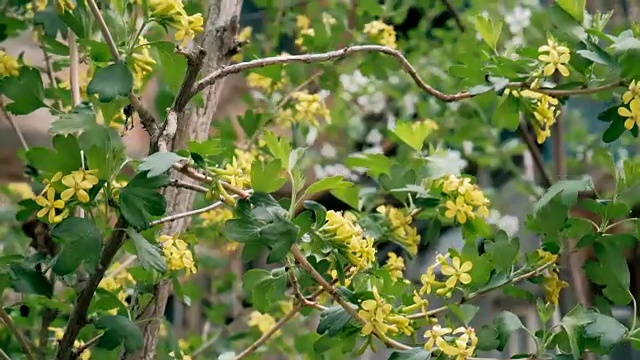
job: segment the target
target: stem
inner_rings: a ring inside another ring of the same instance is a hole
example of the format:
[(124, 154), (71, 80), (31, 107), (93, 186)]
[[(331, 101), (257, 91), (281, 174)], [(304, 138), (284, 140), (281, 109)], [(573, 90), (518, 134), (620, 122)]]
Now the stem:
[(76, 38), (74, 31), (70, 31), (68, 37), (68, 43), (70, 54), (70, 85), (72, 97), (72, 104), (74, 107), (78, 106), (81, 102), (80, 86), (79, 81), (79, 56)]
[[(49, 54), (45, 49), (44, 46), (41, 46), (41, 50), (42, 50), (45, 62), (45, 72), (47, 75), (51, 87), (58, 90), (58, 85), (53, 75), (54, 71), (51, 62), (51, 58)], [(58, 111), (62, 111), (63, 107), (62, 103), (59, 97), (57, 95), (54, 103), (55, 107)]]
[(5, 360), (13, 360), (4, 352), (5, 351), (0, 348), (0, 357)]
[[(145, 28), (149, 23), (150, 22), (146, 19), (145, 19), (136, 33), (133, 39), (132, 40), (131, 45), (129, 49), (128, 54), (132, 54), (133, 52), (137, 47), (137, 41), (140, 37)], [(143, 46), (147, 44), (145, 44), (140, 44), (140, 46)]]
[(21, 330), (17, 328), (15, 324), (4, 308), (5, 307), (0, 306), (0, 320), (9, 330), (16, 338), (25, 352), (26, 358), (29, 360), (35, 360), (35, 358), (32, 345)]
[(13, 117), (8, 113), (4, 107), (4, 102), (1, 96), (0, 97), (0, 110), (3, 116), (4, 117), (15, 132), (22, 146), (25, 151), (29, 151), (29, 147), (17, 123)]
[[(224, 205), (224, 202), (220, 201), (214, 203), (203, 208), (193, 210), (182, 213), (172, 215), (150, 222), (150, 226), (154, 226), (186, 217), (190, 217), (198, 214), (210, 211)], [(237, 198), (237, 195), (232, 196)]]

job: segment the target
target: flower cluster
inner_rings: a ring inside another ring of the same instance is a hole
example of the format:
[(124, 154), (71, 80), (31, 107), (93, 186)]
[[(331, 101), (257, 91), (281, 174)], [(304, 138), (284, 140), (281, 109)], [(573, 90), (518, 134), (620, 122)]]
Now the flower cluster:
[(633, 79), (629, 85), (628, 90), (623, 95), (622, 99), (624, 104), (628, 104), (629, 108), (622, 106), (618, 108), (618, 114), (621, 116), (626, 118), (624, 125), (627, 130), (630, 130), (636, 125), (640, 126), (640, 82), (637, 82)]
[(463, 224), (476, 217), (488, 217), (489, 213), (488, 207), (490, 202), (484, 195), (477, 185), (471, 183), (470, 179), (456, 176), (451, 174), (442, 177), (435, 182), (435, 186), (440, 188), (444, 196), (444, 216), (448, 218), (457, 220), (458, 223)]
[(298, 15), (296, 18), (296, 25), (298, 29), (298, 36), (295, 40), (295, 44), (301, 48), (302, 50), (306, 50), (306, 46), (304, 46), (304, 42), (305, 36), (311, 37), (315, 37), (315, 30), (311, 27), (311, 23), (310, 19), (306, 16), (302, 15)]
[[(452, 357), (456, 360), (464, 360), (473, 355), (475, 351), (478, 341), (474, 328), (460, 327), (454, 330), (450, 328), (444, 328), (439, 325), (434, 325), (432, 329), (425, 331), (424, 338), (427, 339), (425, 346), (425, 350), (432, 351), (436, 347), (444, 354)], [(454, 334), (461, 334), (458, 336), (451, 336)]]
[(345, 246), (350, 262), (359, 270), (368, 269), (375, 260), (375, 255), (376, 251), (373, 238), (364, 235), (363, 229), (356, 223), (356, 219), (354, 215), (350, 213), (345, 213), (344, 215), (340, 212), (329, 210), (326, 216), (326, 222), (319, 231), (331, 237), (335, 241)]
[[(56, 343), (61, 341), (64, 335), (65, 329), (61, 328), (53, 327), (48, 327), (48, 330), (53, 332), (53, 338), (56, 342)], [(89, 349), (85, 349), (77, 358), (81, 360), (90, 360), (91, 358), (91, 352)], [(78, 348), (82, 347), (85, 343), (81, 340), (75, 340), (74, 344), (74, 348)]]
[(393, 252), (388, 253), (388, 258), (384, 266), (388, 270), (392, 280), (396, 281), (403, 277), (403, 272), (405, 269), (405, 263), (403, 258), (398, 256)]
[(374, 299), (365, 300), (360, 305), (359, 316), (366, 321), (360, 332), (364, 337), (372, 333), (396, 335), (402, 332), (409, 337), (415, 330), (411, 327), (410, 320), (406, 317), (392, 312), (392, 305), (387, 303), (380, 295), (374, 286), (373, 291)]
[[(84, 71), (79, 71), (78, 78), (80, 93), (81, 98), (87, 99), (87, 95), (86, 90), (89, 83), (93, 75), (93, 68), (89, 67)], [(63, 81), (58, 83), (58, 87), (65, 90), (70, 90), (71, 86), (69, 81)]]
[(180, 239), (175, 236), (161, 235), (158, 240), (162, 246), (163, 254), (167, 262), (168, 270), (177, 270), (186, 269), (186, 275), (195, 274), (197, 270), (195, 266), (193, 255), (188, 245), (184, 240)]
[(377, 209), (379, 213), (384, 214), (391, 228), (391, 234), (394, 238), (397, 241), (404, 245), (412, 255), (417, 254), (418, 246), (420, 242), (420, 235), (417, 234), (417, 229), (411, 225), (413, 221), (411, 214), (406, 214), (401, 210), (391, 206), (380, 205)]
[(549, 53), (539, 55), (538, 59), (542, 62), (546, 64), (543, 69), (543, 73), (545, 76), (549, 76), (553, 74), (557, 71), (564, 76), (569, 76), (570, 72), (566, 66), (570, 60), (570, 51), (568, 47), (559, 45), (555, 40), (549, 38), (546, 45), (539, 47), (538, 51), (541, 53)]
[(318, 118), (321, 118), (330, 124), (331, 120), (330, 112), (320, 94), (310, 94), (306, 91), (302, 91), (292, 92), (291, 97), (295, 100), (294, 111), (290, 109), (282, 111), (278, 116), (279, 123), (289, 123), (294, 122), (307, 124), (318, 127)]
[(148, 4), (151, 16), (151, 18), (163, 25), (170, 26), (176, 30), (175, 39), (182, 40), (183, 47), (190, 40), (194, 38), (196, 34), (203, 31), (204, 20), (202, 14), (198, 13), (191, 15), (187, 15), (181, 0), (149, 0)]
[(138, 41), (135, 50), (131, 55), (132, 60), (130, 63), (132, 70), (134, 81), (134, 89), (138, 90), (142, 88), (145, 77), (153, 71), (153, 67), (157, 62), (151, 57), (148, 45), (144, 45), (149, 42), (142, 36), (137, 39)]
[(228, 220), (234, 217), (233, 211), (228, 208), (224, 207), (220, 207), (201, 214), (199, 216), (203, 221), (203, 226), (223, 225)]
[(372, 36), (374, 40), (382, 45), (395, 49), (397, 47), (396, 42), (396, 33), (393, 26), (385, 24), (382, 20), (376, 20), (369, 23), (365, 24), (363, 32)]
[(0, 49), (0, 78), (4, 77), (13, 76), (17, 76), (19, 73), (19, 65), (16, 59), (8, 54), (4, 51)]
[(260, 89), (268, 93), (281, 89), (286, 83), (286, 79), (284, 73), (279, 81), (275, 81), (271, 78), (260, 74), (252, 72), (246, 78), (248, 86), (256, 89)]
[[(420, 294), (431, 293), (435, 287), (437, 287), (436, 294), (442, 296), (451, 297), (455, 288), (459, 283), (464, 285), (469, 284), (472, 280), (472, 276), (468, 273), (473, 267), (472, 262), (468, 261), (462, 262), (459, 257), (454, 257), (449, 261), (449, 254), (444, 255), (438, 254), (436, 257), (436, 264), (432, 265), (428, 267), (426, 273), (421, 276), (422, 287), (419, 292)], [(441, 273), (446, 276), (449, 278), (443, 283), (436, 280), (435, 269), (439, 264), (441, 267)]]
[[(54, 224), (60, 222), (69, 215), (69, 211), (66, 207), (66, 202), (70, 200), (74, 197), (81, 203), (88, 203), (90, 200), (87, 190), (91, 189), (94, 185), (98, 184), (98, 178), (95, 176), (96, 170), (85, 170), (81, 169), (73, 172), (69, 175), (63, 176), (62, 172), (55, 173), (51, 179), (45, 179), (45, 187), (41, 193), (35, 198), (35, 202), (42, 208), (35, 215), (40, 218), (47, 218), (50, 223)], [(67, 188), (60, 193), (60, 199), (56, 199), (56, 190), (53, 186), (59, 182)]]
[[(251, 37), (253, 32), (253, 28), (250, 26), (246, 27), (245, 27), (237, 34), (235, 39), (238, 44), (243, 44), (248, 43)], [(243, 55), (241, 51), (240, 51), (231, 58), (232, 63), (233, 62), (238, 62), (242, 61), (243, 57)]]
[(70, 11), (70, 12), (74, 10), (76, 6), (75, 2), (71, 0), (57, 0), (56, 3), (57, 9), (60, 14), (64, 13), (66, 11)]
[(568, 283), (559, 279), (558, 269), (556, 268), (546, 270), (543, 280), (543, 286), (546, 298), (548, 302), (554, 305), (557, 305), (559, 300), (559, 296), (562, 289), (568, 287)]
[(251, 166), (253, 162), (258, 156), (257, 151), (244, 151), (236, 148), (235, 152), (235, 156), (232, 157), (231, 161), (225, 164), (224, 168), (210, 168), (211, 171), (219, 176), (221, 180), (225, 181), (234, 186), (240, 188), (250, 187), (251, 183), (250, 172), (251, 174)]
[[(117, 296), (120, 301), (124, 303), (126, 299), (126, 294), (125, 289), (132, 286), (136, 284), (135, 280), (129, 272), (125, 270), (114, 270), (120, 268), (120, 263), (116, 262), (110, 267), (110, 271), (119, 271), (113, 275), (104, 277), (99, 284), (99, 288), (101, 288), (111, 292), (117, 292)], [(108, 311), (109, 314), (115, 315), (119, 309), (115, 308)]]
[[(556, 108), (558, 104), (558, 100), (551, 96), (530, 90), (524, 90), (520, 91), (512, 90), (504, 92), (513, 96), (526, 98), (530, 100), (533, 108), (534, 121), (532, 122), (536, 135), (536, 139), (539, 144), (543, 144), (545, 140), (551, 136), (551, 126), (555, 124), (556, 120), (561, 111)], [(531, 86), (531, 89), (535, 89), (540, 86), (536, 80)]]
[[(248, 325), (253, 327), (257, 327), (262, 334), (269, 332), (276, 324), (275, 319), (271, 315), (267, 313), (263, 314), (257, 311), (253, 311), (250, 315), (249, 322), (248, 320)], [(274, 335), (280, 335), (280, 330), (279, 329)]]

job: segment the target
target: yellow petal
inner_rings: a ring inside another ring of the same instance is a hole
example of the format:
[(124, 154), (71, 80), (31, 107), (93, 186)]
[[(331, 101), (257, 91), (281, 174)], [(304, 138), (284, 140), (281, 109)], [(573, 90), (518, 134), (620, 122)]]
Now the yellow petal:
[(88, 194), (85, 190), (80, 189), (76, 194), (77, 197), (80, 202), (85, 203), (89, 202), (90, 200), (90, 198)]
[(460, 282), (464, 284), (468, 284), (470, 283), (472, 279), (470, 275), (466, 273), (462, 273), (459, 278)]
[(70, 175), (68, 175), (62, 178), (62, 182), (65, 186), (70, 187), (74, 187), (75, 183), (74, 176)]
[(448, 265), (443, 265), (441, 269), (441, 273), (445, 275), (450, 276), (454, 274), (455, 274), (455, 272), (454, 268)]
[(618, 109), (618, 113), (620, 116), (627, 117), (631, 117), (633, 116), (630, 110), (624, 107), (619, 107)]
[(458, 279), (457, 278), (456, 276), (450, 276), (445, 283), (445, 285), (447, 288), (451, 288), (455, 287), (456, 284)]
[(634, 127), (635, 123), (632, 118), (627, 118), (624, 123), (624, 127), (628, 130), (630, 130)]
[(468, 261), (465, 261), (460, 268), (460, 272), (467, 272), (472, 269), (473, 265), (472, 262)]
[(41, 218), (46, 216), (49, 210), (48, 208), (43, 208), (38, 211), (36, 215), (39, 218)]
[(568, 63), (570, 60), (570, 54), (568, 53), (563, 53), (559, 58), (559, 62), (562, 63)]
[(64, 190), (60, 195), (62, 200), (67, 201), (74, 195), (75, 191), (73, 188), (71, 188)]
[(640, 99), (635, 99), (631, 101), (629, 105), (632, 114), (640, 114)]
[(48, 219), (50, 223), (55, 223), (56, 221), (56, 217), (55, 210), (52, 208), (50, 208), (48, 215)]
[(551, 56), (544, 54), (545, 55), (540, 55), (538, 58), (540, 61), (548, 63), (552, 61), (552, 60)]
[(53, 207), (56, 208), (61, 209), (65, 207), (65, 202), (62, 200), (57, 200), (52, 203)]
[(560, 73), (565, 77), (570, 75), (570, 73), (568, 69), (565, 65), (559, 64), (558, 64), (557, 68)]
[(545, 66), (543, 70), (543, 74), (546, 76), (548, 76), (552, 75), (555, 71), (555, 67), (554, 65), (550, 63)]
[(624, 93), (622, 99), (625, 104), (629, 103), (633, 98), (634, 97), (632, 92), (630, 91), (628, 91)]

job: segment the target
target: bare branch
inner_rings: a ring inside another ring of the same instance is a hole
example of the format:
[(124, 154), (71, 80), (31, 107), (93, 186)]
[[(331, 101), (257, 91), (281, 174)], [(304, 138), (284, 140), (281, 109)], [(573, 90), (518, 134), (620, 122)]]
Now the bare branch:
[(72, 97), (72, 104), (74, 107), (79, 105), (81, 103), (81, 99), (79, 79), (79, 56), (76, 37), (74, 32), (70, 30), (68, 37), (68, 43), (70, 54), (70, 85)]
[(224, 202), (219, 201), (212, 204), (202, 208), (189, 211), (182, 213), (172, 215), (150, 222), (150, 226), (154, 226), (168, 222), (183, 218), (192, 216), (210, 211), (224, 205)]
[(17, 328), (17, 327), (9, 315), (5, 310), (4, 307), (0, 306), (0, 320), (9, 330), (16, 338), (20, 344), (23, 349), (28, 360), (35, 360), (36, 358), (33, 351), (34, 347), (29, 341), (21, 330)]
[[(58, 85), (56, 80), (53, 75), (54, 71), (51, 62), (51, 58), (47, 50), (41, 44), (41, 50), (42, 50), (45, 62), (45, 67), (44, 71), (47, 75), (51, 88), (57, 89)], [(55, 107), (62, 112), (63, 107), (62, 103), (59, 97), (57, 96), (54, 102)]]
[[(138, 97), (135, 94), (131, 93), (127, 96), (140, 118), (141, 123), (152, 139), (156, 139), (160, 131), (159, 128), (158, 123), (151, 113), (146, 109)], [(91, 12), (97, 21), (97, 22), (103, 37), (111, 53), (113, 59), (116, 61), (120, 60), (120, 55), (117, 47), (113, 39), (102, 15), (94, 0), (86, 0)]]
[[(174, 169), (194, 180), (204, 183), (210, 184), (217, 180), (200, 173), (191, 167), (187, 164), (175, 163), (173, 166)], [(234, 194), (238, 195), (242, 198), (248, 198), (252, 192), (249, 190), (244, 190), (236, 187), (228, 183), (220, 181), (221, 186), (227, 191)]]
[(188, 189), (194, 191), (202, 193), (208, 193), (209, 191), (210, 190), (202, 186), (196, 184), (192, 184), (179, 179), (171, 179), (169, 185), (167, 186), (172, 186), (172, 187)]
[(522, 139), (524, 140), (527, 147), (532, 156), (535, 165), (542, 178), (543, 186), (546, 188), (550, 188), (553, 182), (551, 178), (545, 169), (543, 160), (540, 151), (536, 145), (532, 135), (528, 130), (526, 122), (521, 118), (520, 123), (519, 131)]
[(17, 123), (13, 117), (8, 113), (4, 107), (5, 105), (2, 96), (0, 96), (0, 111), (5, 119), (14, 130), (19, 140), (25, 151), (29, 151), (29, 147)]
[(0, 358), (2, 358), (4, 360), (12, 360), (6, 353), (5, 351), (0, 348)]

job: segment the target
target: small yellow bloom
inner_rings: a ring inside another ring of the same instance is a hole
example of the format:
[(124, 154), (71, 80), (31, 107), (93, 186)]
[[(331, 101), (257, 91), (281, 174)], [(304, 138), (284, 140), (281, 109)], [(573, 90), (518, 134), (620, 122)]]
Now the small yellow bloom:
[(568, 48), (563, 46), (559, 46), (554, 40), (548, 38), (548, 45), (539, 47), (539, 52), (548, 52), (548, 54), (543, 54), (539, 55), (538, 59), (546, 64), (543, 69), (543, 73), (545, 76), (549, 76), (558, 71), (564, 76), (569, 76), (569, 71), (566, 65), (570, 60), (570, 52)]
[(629, 104), (629, 109), (622, 107), (618, 107), (618, 113), (619, 115), (627, 118), (624, 123), (624, 127), (628, 130), (630, 130), (636, 125), (640, 125), (640, 98), (636, 98), (631, 100)]
[(30, 184), (22, 182), (23, 183), (19, 183), (15, 182), (17, 183), (9, 183), (7, 187), (9, 191), (20, 196), (23, 199), (31, 199), (35, 197), (35, 195)]
[(197, 271), (193, 257), (193, 254), (185, 241), (174, 236), (162, 235), (158, 238), (163, 250), (163, 254), (167, 262), (168, 271), (186, 269), (186, 275), (195, 274)]
[(131, 55), (131, 59), (130, 64), (134, 78), (134, 89), (141, 89), (145, 78), (148, 74), (152, 72), (156, 61), (152, 58), (149, 50), (149, 46), (145, 45), (149, 42), (143, 37), (139, 37), (137, 43), (135, 50)]
[(323, 24), (327, 27), (330, 27), (336, 24), (337, 22), (335, 18), (329, 14), (325, 12), (323, 12), (322, 16), (322, 20)]
[(640, 98), (640, 82), (636, 82), (636, 80), (632, 80), (630, 84), (629, 83), (628, 91), (626, 91), (623, 95), (622, 99), (624, 104), (626, 104), (632, 101), (633, 99)]
[(55, 189), (49, 187), (46, 192), (46, 197), (39, 195), (35, 200), (38, 205), (42, 207), (37, 213), (37, 217), (42, 218), (48, 215), (48, 221), (53, 224), (61, 222), (69, 213), (63, 210), (60, 214), (56, 214), (56, 209), (65, 209), (65, 201), (58, 199), (57, 201), (55, 198)]
[(370, 268), (375, 261), (376, 248), (374, 246), (374, 241), (372, 237), (368, 236), (364, 238), (356, 237), (352, 238), (348, 244), (349, 256), (350, 262), (355, 265), (358, 270), (362, 270)]
[(329, 210), (326, 215), (326, 223), (322, 226), (321, 231), (328, 233), (334, 236), (336, 240), (343, 241), (347, 241), (354, 237), (362, 237), (363, 232), (362, 228), (356, 223), (354, 218), (347, 213), (337, 212), (333, 210)]
[(403, 272), (405, 269), (405, 265), (403, 257), (399, 257), (393, 252), (388, 253), (388, 258), (384, 266), (389, 272), (391, 279), (395, 281), (403, 277)]
[(441, 272), (445, 275), (450, 276), (448, 280), (444, 283), (447, 288), (451, 288), (455, 287), (458, 281), (463, 284), (469, 284), (472, 279), (468, 272), (472, 269), (473, 265), (470, 261), (466, 261), (461, 264), (461, 259), (458, 257), (454, 257), (451, 261), (451, 265), (446, 264), (441, 267)]
[[(250, 318), (247, 325), (254, 327), (258, 327), (261, 333), (264, 334), (270, 331), (276, 324), (275, 319), (269, 314), (263, 314), (257, 311), (253, 311), (250, 315)], [(280, 331), (278, 330), (275, 335), (279, 335)]]
[(54, 338), (55, 340), (59, 341), (63, 339), (65, 329), (63, 328), (52, 327), (48, 327), (48, 330), (53, 332)]
[(382, 45), (395, 49), (397, 47), (396, 42), (396, 33), (393, 26), (385, 24), (382, 20), (376, 20), (369, 23), (365, 24), (363, 32), (372, 36), (376, 41)]
[(97, 172), (94, 170), (81, 170), (73, 172), (69, 175), (62, 177), (62, 183), (69, 188), (61, 192), (61, 200), (68, 201), (74, 194), (78, 200), (83, 203), (89, 202), (90, 198), (86, 190), (88, 190), (98, 183), (97, 177), (93, 174)]
[(323, 100), (320, 98), (319, 94), (310, 94), (306, 91), (298, 91), (291, 94), (292, 98), (296, 100), (294, 108), (295, 108), (295, 113), (294, 118), (296, 122), (309, 124), (313, 126), (318, 126), (317, 118), (323, 118), (327, 123), (331, 122), (330, 112)]
[(562, 289), (568, 287), (569, 285), (567, 282), (560, 280), (558, 274), (557, 269), (547, 270), (547, 275), (543, 279), (543, 286), (545, 293), (546, 298), (551, 304), (556, 305), (558, 304), (559, 296)]
[(194, 38), (197, 33), (203, 32), (203, 17), (201, 13), (197, 13), (187, 17), (182, 17), (181, 25), (175, 35), (175, 40), (182, 40), (182, 44), (183, 46), (190, 40)]
[(558, 260), (558, 256), (557, 254), (553, 254), (547, 251), (541, 249), (537, 249), (537, 253), (539, 257), (538, 263), (541, 264), (549, 264), (554, 263)]
[(10, 76), (17, 76), (19, 73), (19, 65), (16, 59), (9, 55), (4, 51), (0, 49), (0, 78)]
[(431, 351), (434, 347), (439, 339), (443, 336), (448, 334), (452, 332), (452, 328), (443, 328), (439, 325), (434, 325), (431, 330), (427, 330), (424, 334), (424, 338), (427, 340), (424, 346), (427, 351)]
[(392, 305), (387, 303), (384, 299), (380, 297), (378, 291), (374, 286), (373, 291), (374, 299), (365, 300), (360, 305), (361, 309), (358, 313), (365, 323), (361, 330), (361, 335), (366, 336), (375, 332), (379, 334), (386, 334), (387, 332), (396, 333), (399, 331), (397, 327), (398, 326), (385, 324), (385, 320), (391, 315)]
[(442, 284), (436, 280), (436, 276), (434, 271), (434, 267), (430, 266), (429, 268), (428, 266), (426, 273), (422, 275), (420, 279), (423, 286), (421, 288), (419, 292), (421, 294), (427, 294), (431, 293), (432, 289), (432, 286), (438, 286)]
[(57, 4), (56, 2), (58, 12), (60, 13), (64, 13), (66, 11), (72, 11), (75, 9), (76, 5), (72, 0), (57, 0)]
[(401, 210), (390, 206), (381, 205), (376, 210), (380, 213), (384, 214), (391, 228), (391, 234), (396, 240), (404, 245), (411, 254), (415, 255), (417, 252), (417, 247), (420, 242), (420, 237), (417, 233), (417, 229), (412, 226), (413, 218), (409, 215), (404, 214)]
[(464, 224), (469, 218), (473, 219), (474, 215), (472, 211), (472, 207), (466, 203), (463, 196), (458, 196), (455, 202), (448, 200), (445, 204), (446, 208), (445, 215), (447, 218), (454, 219), (455, 217), (460, 224)]
[(451, 356), (455, 360), (466, 360), (467, 358), (472, 356), (475, 348), (473, 346), (469, 346), (470, 335), (464, 334), (454, 341), (454, 345), (452, 345), (446, 341), (441, 337), (436, 338), (436, 344), (439, 349), (445, 354)]
[(228, 208), (224, 207), (219, 207), (215, 209), (201, 214), (199, 216), (203, 221), (203, 226), (222, 225), (228, 220), (234, 217), (233, 211)]

